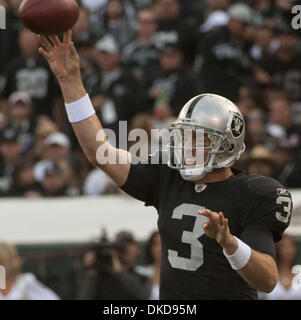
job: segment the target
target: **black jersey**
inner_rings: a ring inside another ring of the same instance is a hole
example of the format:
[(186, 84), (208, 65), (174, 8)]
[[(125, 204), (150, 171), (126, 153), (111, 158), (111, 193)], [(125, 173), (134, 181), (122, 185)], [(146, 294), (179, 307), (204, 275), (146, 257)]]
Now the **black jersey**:
[(220, 182), (208, 183), (203, 191), (197, 193), (194, 183), (182, 179), (178, 171), (170, 168), (166, 165), (150, 164), (131, 165), (127, 182), (121, 188), (134, 197), (145, 202), (145, 204), (154, 206), (158, 212), (158, 227), (161, 236), (162, 246), (160, 290), (160, 299), (257, 299), (257, 291), (249, 286), (230, 265), (223, 253), (222, 248), (215, 240), (206, 236), (201, 225), (207, 218), (198, 214), (198, 210), (205, 208), (218, 212), (222, 211), (229, 224), (232, 235), (239, 237), (243, 232), (251, 230), (264, 230), (272, 232), (274, 241), (279, 241), (290, 220), (292, 206), (291, 195), (275, 180), (258, 175), (248, 175), (241, 171), (232, 169), (233, 175), (228, 179)]

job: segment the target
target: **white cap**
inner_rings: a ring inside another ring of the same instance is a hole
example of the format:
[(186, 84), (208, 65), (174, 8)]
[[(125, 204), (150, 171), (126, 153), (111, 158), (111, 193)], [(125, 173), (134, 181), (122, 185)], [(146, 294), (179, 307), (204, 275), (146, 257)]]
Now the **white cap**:
[(25, 105), (32, 105), (32, 101), (30, 96), (28, 93), (21, 91), (15, 91), (10, 95), (8, 99), (8, 103), (12, 106), (15, 105), (20, 102), (21, 103)]
[(45, 145), (49, 146), (52, 145), (58, 145), (64, 147), (70, 147), (70, 141), (69, 139), (64, 133), (60, 132), (54, 132), (47, 137), (45, 141)]
[(229, 17), (227, 13), (221, 10), (217, 10), (217, 11), (212, 12), (208, 17), (206, 21), (201, 25), (200, 30), (202, 32), (207, 32), (216, 27), (223, 26), (227, 24), (229, 20)]
[(243, 3), (238, 3), (230, 6), (227, 12), (230, 18), (235, 19), (248, 24), (251, 23), (252, 19), (253, 10), (247, 5)]
[(33, 171), (33, 175), (36, 181), (40, 182), (43, 181), (43, 180), (45, 176), (47, 171), (52, 169), (54, 165), (53, 161), (49, 160), (44, 160), (35, 164)]
[(118, 44), (114, 37), (110, 35), (107, 35), (102, 38), (96, 43), (95, 47), (97, 51), (104, 51), (106, 52), (115, 54), (120, 52), (120, 49)]

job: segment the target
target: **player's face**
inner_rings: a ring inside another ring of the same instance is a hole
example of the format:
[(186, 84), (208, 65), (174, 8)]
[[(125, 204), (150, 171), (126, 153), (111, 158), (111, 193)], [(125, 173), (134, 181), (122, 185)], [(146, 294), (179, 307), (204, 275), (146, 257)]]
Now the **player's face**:
[(209, 151), (208, 149), (204, 149), (204, 147), (210, 147), (211, 143), (211, 141), (207, 134), (205, 134), (199, 133), (195, 131), (189, 132), (188, 130), (188, 134), (183, 133), (182, 138), (184, 142), (184, 147), (183, 154), (185, 167), (186, 166), (203, 165), (205, 162)]

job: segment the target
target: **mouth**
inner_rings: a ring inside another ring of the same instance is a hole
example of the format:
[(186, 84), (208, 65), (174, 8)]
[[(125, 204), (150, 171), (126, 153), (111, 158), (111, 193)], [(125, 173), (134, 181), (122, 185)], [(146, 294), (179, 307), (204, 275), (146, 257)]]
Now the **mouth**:
[(190, 166), (192, 166), (196, 164), (196, 163), (195, 159), (191, 159), (187, 158), (189, 159), (185, 159), (185, 165)]

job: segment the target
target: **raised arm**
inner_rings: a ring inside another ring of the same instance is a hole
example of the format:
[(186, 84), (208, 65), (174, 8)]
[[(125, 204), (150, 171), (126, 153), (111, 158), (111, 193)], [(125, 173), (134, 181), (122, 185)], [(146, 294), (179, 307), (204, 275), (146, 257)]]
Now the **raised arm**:
[[(80, 121), (72, 122), (72, 126), (83, 151), (91, 163), (102, 170), (110, 176), (115, 183), (119, 186), (123, 185), (126, 181), (129, 173), (130, 165), (130, 155), (126, 150), (117, 149), (108, 143), (107, 138), (104, 133), (103, 128), (97, 116), (91, 113), (91, 107), (89, 112), (85, 118), (85, 109), (88, 108), (89, 98), (83, 99), (87, 94), (81, 80), (79, 56), (72, 41), (72, 32), (68, 31), (64, 36), (62, 43), (57, 36), (50, 36), (51, 43), (45, 36), (39, 36), (42, 47), (38, 49), (40, 53), (45, 58), (58, 81), (62, 91), (65, 103), (69, 106), (69, 112), (74, 108), (84, 115), (79, 116)], [(110, 153), (111, 158), (117, 161), (110, 163), (104, 163), (100, 157), (102, 152), (99, 152), (97, 157), (97, 152), (100, 147)], [(96, 139), (98, 135), (103, 137), (103, 139)]]

